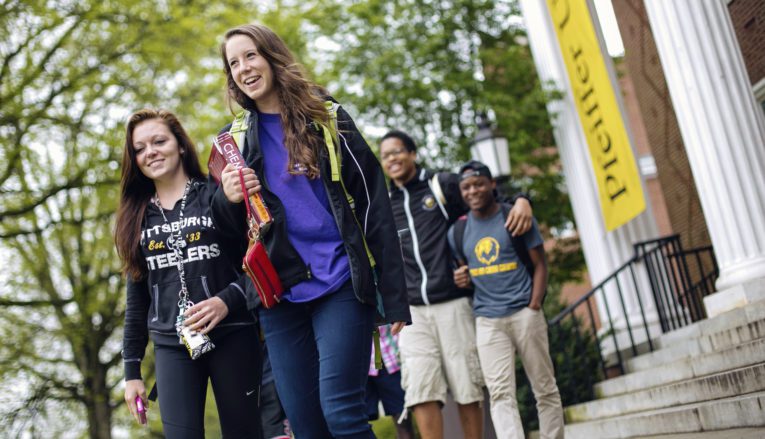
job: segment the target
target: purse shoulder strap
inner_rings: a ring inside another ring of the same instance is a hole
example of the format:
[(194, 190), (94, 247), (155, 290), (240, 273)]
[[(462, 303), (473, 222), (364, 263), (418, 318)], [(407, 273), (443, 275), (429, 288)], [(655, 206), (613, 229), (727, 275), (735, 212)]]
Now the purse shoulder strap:
[(260, 228), (257, 222), (255, 214), (248, 195), (243, 176), (242, 169), (238, 170), (239, 179), (243, 194), (243, 196), (246, 208), (248, 229), (248, 235), (251, 240), (256, 240), (260, 238), (259, 234)]

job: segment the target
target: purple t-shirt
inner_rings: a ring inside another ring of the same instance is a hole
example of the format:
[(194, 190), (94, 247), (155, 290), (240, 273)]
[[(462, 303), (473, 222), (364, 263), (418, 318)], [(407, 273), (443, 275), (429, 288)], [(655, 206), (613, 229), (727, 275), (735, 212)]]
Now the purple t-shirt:
[(310, 179), (303, 175), (292, 175), (287, 172), (288, 154), (284, 144), (284, 134), (279, 114), (258, 113), (258, 134), (264, 159), (265, 180), (270, 191), (279, 198), (284, 207), (289, 241), (309, 267), (312, 274), (311, 278), (295, 285), (285, 292), (284, 298), (292, 302), (306, 302), (337, 291), (350, 277), (350, 269), (348, 260), (338, 228), (330, 209), (329, 201), (321, 179)]

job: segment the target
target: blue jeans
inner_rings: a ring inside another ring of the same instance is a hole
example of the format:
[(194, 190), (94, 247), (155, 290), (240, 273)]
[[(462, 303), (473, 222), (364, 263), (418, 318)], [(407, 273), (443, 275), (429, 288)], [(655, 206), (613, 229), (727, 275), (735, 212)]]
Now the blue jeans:
[(401, 386), (401, 372), (397, 371), (390, 375), (384, 367), (377, 376), (369, 376), (366, 391), (366, 395), (367, 413), (370, 420), (375, 420), (379, 418), (378, 408), (379, 402), (382, 402), (384, 410), (386, 416), (393, 416), (396, 421), (404, 409), (404, 392)]
[(306, 303), (282, 302), (273, 308), (259, 310), (260, 321), (264, 332), (278, 392), (296, 438), (374, 438), (366, 413), (365, 392), (371, 350), (375, 311), (373, 307), (358, 302), (349, 281), (336, 292)]

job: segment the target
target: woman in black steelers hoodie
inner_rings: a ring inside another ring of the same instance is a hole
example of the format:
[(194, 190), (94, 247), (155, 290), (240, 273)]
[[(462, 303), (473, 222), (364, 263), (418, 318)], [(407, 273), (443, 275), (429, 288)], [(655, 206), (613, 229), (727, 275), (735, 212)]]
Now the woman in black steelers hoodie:
[(210, 201), (215, 188), (209, 186), (201, 170), (194, 146), (176, 117), (170, 112), (146, 109), (134, 113), (128, 120), (122, 163), (121, 196), (115, 231), (115, 240), (128, 282), (123, 348), (126, 382), (125, 399), (132, 414), (139, 420), (136, 397), (146, 406), (146, 390), (141, 376), (140, 365), (150, 336), (154, 343), (157, 387), (164, 433), (167, 438), (204, 438), (204, 407), (208, 378), (212, 383), (224, 438), (260, 438), (260, 430), (257, 400), (261, 362), (255, 322), (246, 308), (245, 277), (234, 269), (234, 260), (241, 258), (240, 245), (226, 242), (213, 224), (210, 212)]

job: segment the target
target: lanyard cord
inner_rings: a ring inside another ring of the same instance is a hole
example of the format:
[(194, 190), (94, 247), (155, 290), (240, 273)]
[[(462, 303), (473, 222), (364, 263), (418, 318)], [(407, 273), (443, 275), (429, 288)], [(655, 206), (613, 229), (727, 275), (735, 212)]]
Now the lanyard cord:
[(191, 186), (191, 181), (187, 180), (181, 202), (178, 229), (173, 232), (157, 194), (155, 194), (154, 203), (159, 209), (164, 221), (171, 229), (170, 235), (167, 240), (167, 244), (172, 249), (177, 261), (177, 266), (181, 287), (179, 294), (178, 306), (179, 310), (178, 322), (176, 324), (182, 323), (183, 319), (183, 313), (187, 307), (193, 306), (193, 303), (188, 300), (188, 292), (185, 279), (183, 248), (186, 246), (186, 242), (182, 235), (182, 227), (185, 207), (189, 190)]

